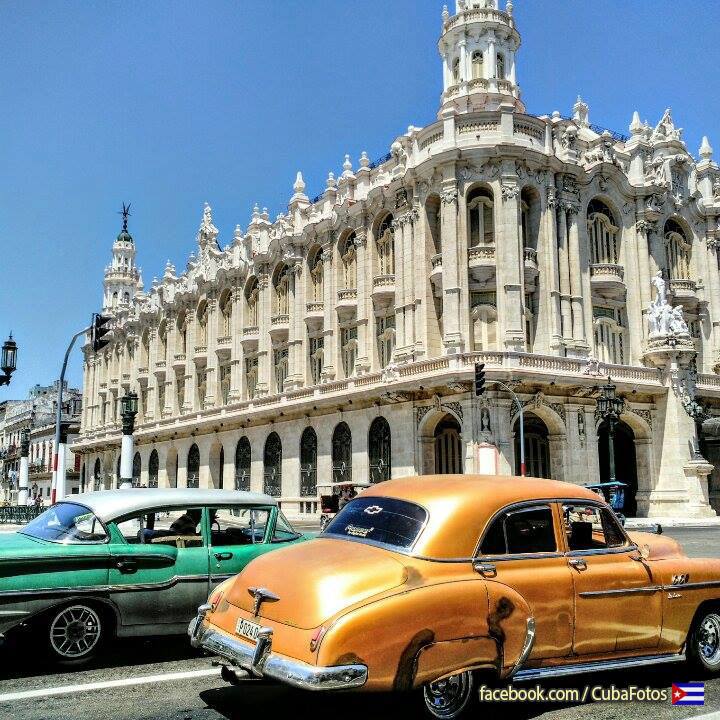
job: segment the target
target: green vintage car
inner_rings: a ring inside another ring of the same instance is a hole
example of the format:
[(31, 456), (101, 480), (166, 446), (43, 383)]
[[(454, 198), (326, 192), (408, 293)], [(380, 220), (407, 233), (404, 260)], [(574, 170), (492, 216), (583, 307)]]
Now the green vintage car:
[(295, 532), (270, 496), (237, 491), (186, 489), (138, 489), (106, 491), (75, 495), (55, 505), (16, 533), (0, 534), (0, 639), (26, 630), (38, 634), (51, 657), (67, 665), (88, 661), (110, 637), (181, 634), (216, 585), (241, 571), (254, 557), (305, 537)]

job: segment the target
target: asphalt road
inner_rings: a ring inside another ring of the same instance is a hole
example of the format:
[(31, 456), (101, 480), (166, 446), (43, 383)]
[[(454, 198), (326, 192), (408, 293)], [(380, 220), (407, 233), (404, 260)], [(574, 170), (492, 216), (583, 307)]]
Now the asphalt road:
[[(193, 650), (184, 637), (118, 641), (89, 668), (61, 670), (45, 665), (33, 648), (16, 650), (0, 649), (0, 720), (161, 720), (247, 720), (251, 718), (279, 718), (291, 715), (295, 718), (340, 718), (347, 720), (424, 717), (413, 697), (354, 694), (312, 695), (246, 678), (236, 687), (226, 685), (211, 659)], [(488, 703), (482, 715), (523, 719), (544, 718), (551, 720), (571, 720), (585, 718), (596, 720), (685, 718), (720, 711), (720, 683), (719, 679), (706, 682), (705, 707), (674, 708), (669, 700), (647, 703), (582, 702), (578, 700), (561, 703)], [(578, 688), (581, 694), (585, 685), (625, 688), (631, 685), (669, 690), (671, 683), (698, 680), (682, 664), (621, 673), (579, 676), (539, 684), (543, 689)], [(669, 529), (667, 533), (684, 543), (690, 555), (720, 557), (720, 529)]]

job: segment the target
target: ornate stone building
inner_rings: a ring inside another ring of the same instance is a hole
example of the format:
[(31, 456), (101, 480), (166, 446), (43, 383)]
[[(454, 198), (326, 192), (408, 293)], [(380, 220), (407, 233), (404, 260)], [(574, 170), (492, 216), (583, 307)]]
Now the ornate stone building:
[(626, 402), (615, 444), (619, 480), (627, 481), (626, 513), (706, 516), (720, 499), (714, 468), (692, 446), (696, 424), (701, 428), (700, 450), (717, 466), (716, 414), (720, 414), (720, 324), (720, 170), (705, 139), (696, 160), (688, 151), (668, 110), (654, 128), (633, 115), (628, 137), (590, 124), (588, 106), (578, 98), (571, 117), (526, 114), (517, 80), (516, 55), (521, 42), (509, 2), (502, 11), (495, 0), (457, 0), (454, 15), (443, 9), (440, 41), (443, 87), (437, 121), (424, 128), (411, 127), (393, 142), (388, 155), (372, 163), (364, 152), (355, 166), (347, 155), (341, 173), (312, 201), (299, 172), (287, 212), (273, 220), (256, 206), (246, 231), (237, 226), (232, 242), (223, 249), (207, 205), (197, 237), (198, 247), (181, 273), (170, 264), (146, 293), (134, 268), (134, 243), (127, 232), (113, 250), (129, 280), (127, 302), (104, 301), (114, 318), (113, 343), (96, 355), (86, 345), (82, 434), (74, 449), (83, 454), (88, 483), (107, 488), (116, 482), (120, 437), (117, 397), (132, 389), (140, 396), (135, 474), (140, 485), (248, 487), (278, 496), (289, 512), (317, 512), (318, 484), (334, 481), (375, 482), (405, 474), (489, 470), (509, 475), (518, 468), (517, 414), (509, 395), (491, 384), (480, 402), (471, 393), (474, 362), (485, 362), (489, 378), (511, 382), (524, 405), (528, 472), (583, 483), (608, 478), (608, 427), (596, 412), (597, 387), (610, 376)]

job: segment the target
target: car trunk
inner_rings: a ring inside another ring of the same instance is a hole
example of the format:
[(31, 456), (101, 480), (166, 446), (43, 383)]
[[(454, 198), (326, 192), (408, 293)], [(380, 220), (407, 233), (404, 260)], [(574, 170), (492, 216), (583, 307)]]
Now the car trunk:
[(344, 608), (403, 584), (407, 577), (404, 565), (386, 550), (357, 542), (325, 538), (310, 541), (314, 546), (311, 553), (306, 543), (296, 545), (259, 557), (247, 566), (235, 580), (227, 595), (228, 603), (254, 614), (254, 598), (249, 589), (262, 588), (277, 596), (278, 600), (265, 600), (261, 605), (257, 617), (303, 629), (316, 628)]

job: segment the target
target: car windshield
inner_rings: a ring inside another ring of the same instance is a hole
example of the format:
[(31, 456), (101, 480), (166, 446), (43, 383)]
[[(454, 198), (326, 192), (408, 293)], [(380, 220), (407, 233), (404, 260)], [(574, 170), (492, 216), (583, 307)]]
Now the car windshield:
[(427, 513), (425, 509), (416, 504), (395, 498), (377, 497), (359, 497), (349, 502), (328, 525), (323, 535), (334, 535), (356, 540), (369, 540), (402, 549), (409, 549), (418, 537), (427, 519)]
[(61, 502), (51, 507), (25, 526), (20, 532), (34, 538), (67, 544), (75, 543), (104, 541), (107, 537), (105, 529), (97, 518), (88, 508), (78, 504), (67, 502)]

